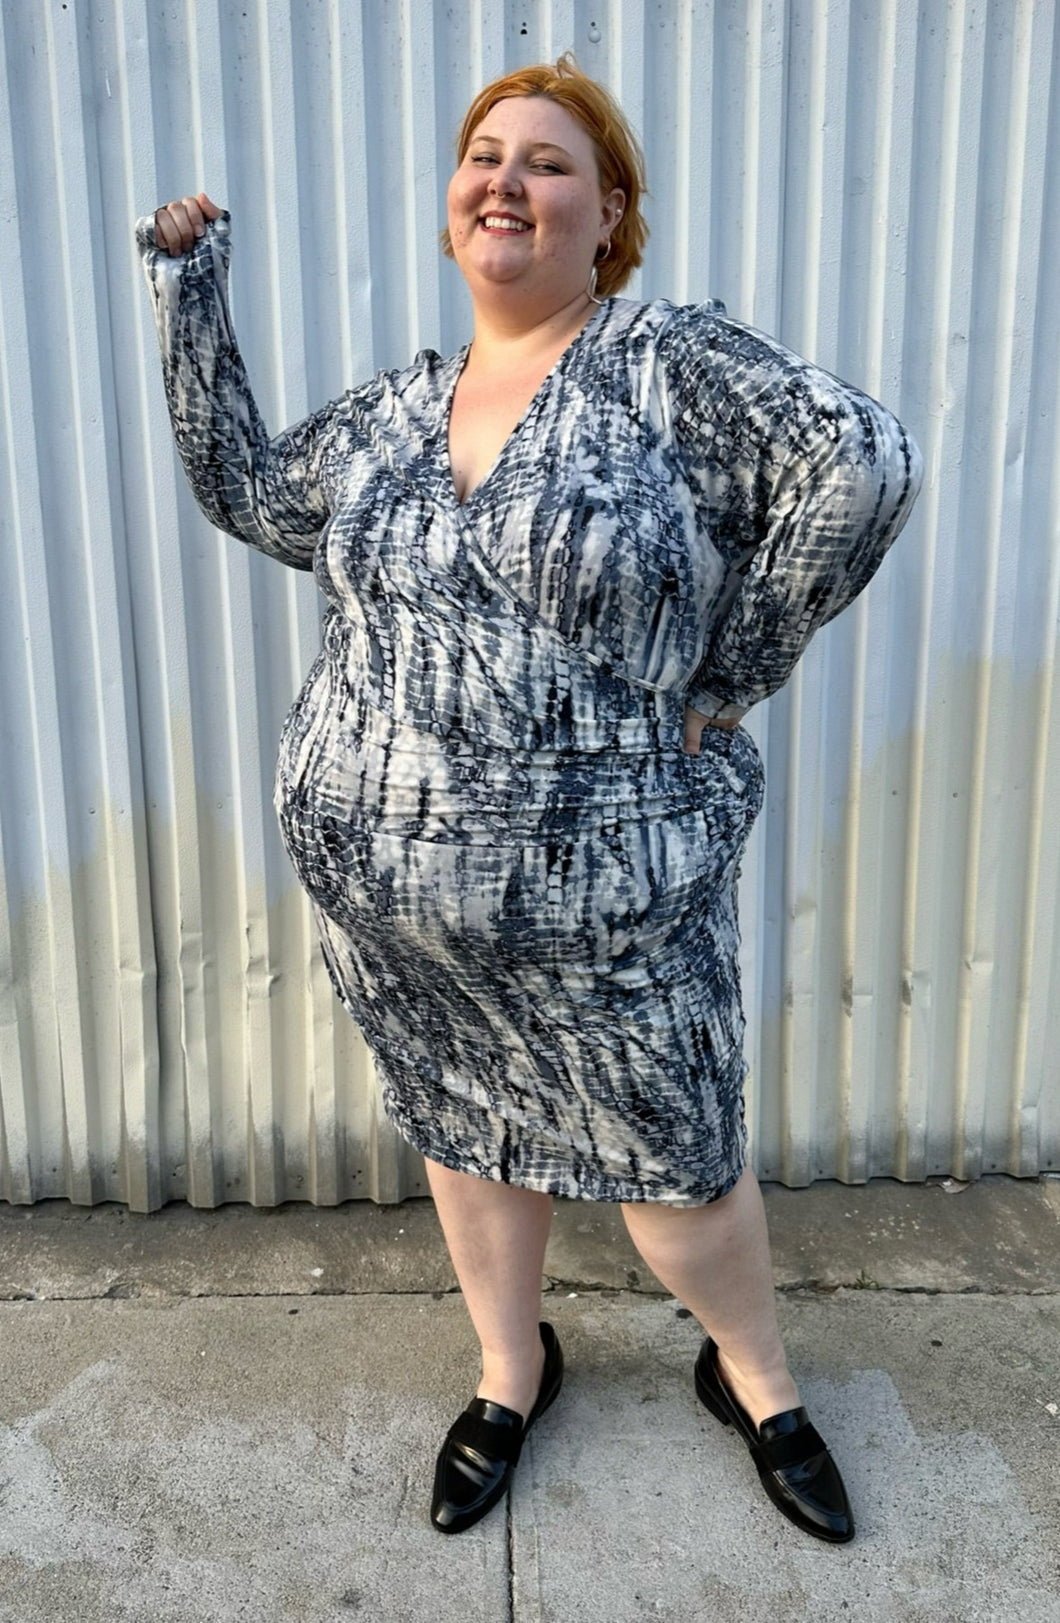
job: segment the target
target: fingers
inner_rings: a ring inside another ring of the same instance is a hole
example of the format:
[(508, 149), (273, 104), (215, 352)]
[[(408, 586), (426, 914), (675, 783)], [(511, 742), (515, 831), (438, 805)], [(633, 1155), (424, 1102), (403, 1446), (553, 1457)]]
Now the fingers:
[(156, 241), (172, 256), (178, 256), (188, 251), (205, 230), (205, 222), (202, 210), (197, 198), (187, 196), (157, 210), (155, 216)]
[(155, 231), (157, 244), (175, 257), (187, 252), (204, 233), (207, 222), (217, 219), (222, 212), (204, 192), (194, 196), (188, 195), (155, 211)]
[(701, 751), (702, 732), (711, 727), (730, 730), (739, 725), (738, 719), (725, 720), (708, 717), (690, 707), (686, 707), (684, 718), (684, 752), (698, 755)]

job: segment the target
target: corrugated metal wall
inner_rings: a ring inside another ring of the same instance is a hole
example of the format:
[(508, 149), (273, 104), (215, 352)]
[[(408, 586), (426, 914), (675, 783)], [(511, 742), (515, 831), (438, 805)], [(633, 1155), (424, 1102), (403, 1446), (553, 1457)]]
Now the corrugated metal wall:
[(0, 1197), (131, 1203), (383, 1199), (423, 1189), (415, 1162), (380, 1119), (363, 1046), (334, 1000), (270, 808), (272, 762), (281, 720), (317, 647), (314, 584), (216, 536), (195, 511), (176, 468), (131, 228), (134, 216), (200, 185), (234, 212), (236, 323), (262, 408), (275, 429), (426, 343), (450, 351), (469, 330), (459, 275), (437, 250), (453, 134), (471, 93), (496, 72), (568, 49), (615, 89), (644, 138), (652, 187), (650, 252), (633, 294), (723, 298), (731, 309), (891, 404), (920, 437), (929, 476), (916, 516), (866, 598), (819, 637), (789, 688), (750, 720), (767, 762), (770, 795), (744, 870), (745, 981), (756, 1167), (767, 1178), (1030, 1174), (1060, 1161), (1060, 727), (1056, 667), (1060, 550), (1060, 36), (1052, 0), (530, 0), (111, 0), (2, 0), (0, 46), (0, 520), (4, 589), (0, 594)]

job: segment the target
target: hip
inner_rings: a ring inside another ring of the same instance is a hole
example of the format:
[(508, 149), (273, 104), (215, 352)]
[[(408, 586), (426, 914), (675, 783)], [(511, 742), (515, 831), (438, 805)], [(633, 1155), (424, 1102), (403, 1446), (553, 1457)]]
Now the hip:
[(281, 729), (273, 795), (281, 823), (296, 817), (358, 823), (393, 837), (457, 843), (534, 843), (611, 828), (705, 816), (715, 826), (735, 820), (748, 828), (760, 809), (763, 792), (762, 762), (752, 736), (743, 728), (705, 728), (697, 756), (683, 750), (683, 727), (661, 745), (653, 736), (595, 750), (536, 750), (508, 748), (438, 733), (381, 711), (334, 677), (323, 657), (317, 661)]

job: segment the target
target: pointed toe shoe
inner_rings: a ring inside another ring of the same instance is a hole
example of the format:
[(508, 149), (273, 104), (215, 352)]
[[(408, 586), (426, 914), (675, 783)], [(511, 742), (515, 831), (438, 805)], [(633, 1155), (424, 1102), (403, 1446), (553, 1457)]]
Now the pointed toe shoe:
[(563, 1380), (563, 1358), (559, 1342), (552, 1325), (542, 1322), (539, 1328), (545, 1351), (545, 1362), (539, 1394), (525, 1422), (519, 1413), (493, 1401), (475, 1397), (450, 1428), (437, 1460), (430, 1514), (431, 1522), (441, 1533), (456, 1534), (473, 1526), (504, 1496), (519, 1459), (523, 1443), (532, 1425), (557, 1397)]
[(782, 1514), (801, 1529), (822, 1540), (839, 1544), (853, 1539), (855, 1530), (851, 1507), (837, 1466), (803, 1406), (778, 1413), (756, 1426), (726, 1386), (718, 1369), (716, 1344), (708, 1336), (696, 1362), (695, 1379), (697, 1395), (714, 1416), (725, 1425), (733, 1425), (746, 1442), (767, 1495)]

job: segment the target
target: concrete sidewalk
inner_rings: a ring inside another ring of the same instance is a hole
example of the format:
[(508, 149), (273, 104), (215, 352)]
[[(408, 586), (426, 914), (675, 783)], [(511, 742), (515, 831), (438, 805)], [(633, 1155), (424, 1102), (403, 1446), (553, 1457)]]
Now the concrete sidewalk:
[(950, 1195), (941, 1184), (766, 1189), (785, 1342), (806, 1403), (844, 1470), (860, 1529), (853, 1545), (830, 1548), (791, 1528), (765, 1499), (744, 1446), (696, 1404), (690, 1371), (701, 1337), (695, 1324), (647, 1279), (613, 1210), (560, 1203), (549, 1258), (546, 1315), (558, 1328), (568, 1363), (564, 1392), (528, 1440), (510, 1502), (465, 1536), (443, 1539), (425, 1519), (434, 1459), (443, 1431), (475, 1388), (474, 1338), (453, 1283), (431, 1207), (193, 1211), (179, 1206), (142, 1218), (115, 1208), (0, 1208), (0, 1612), (1, 1623), (346, 1623), (429, 1623), (450, 1618), (495, 1623), (728, 1623), (746, 1619), (1060, 1623), (1060, 1182), (992, 1178)]

